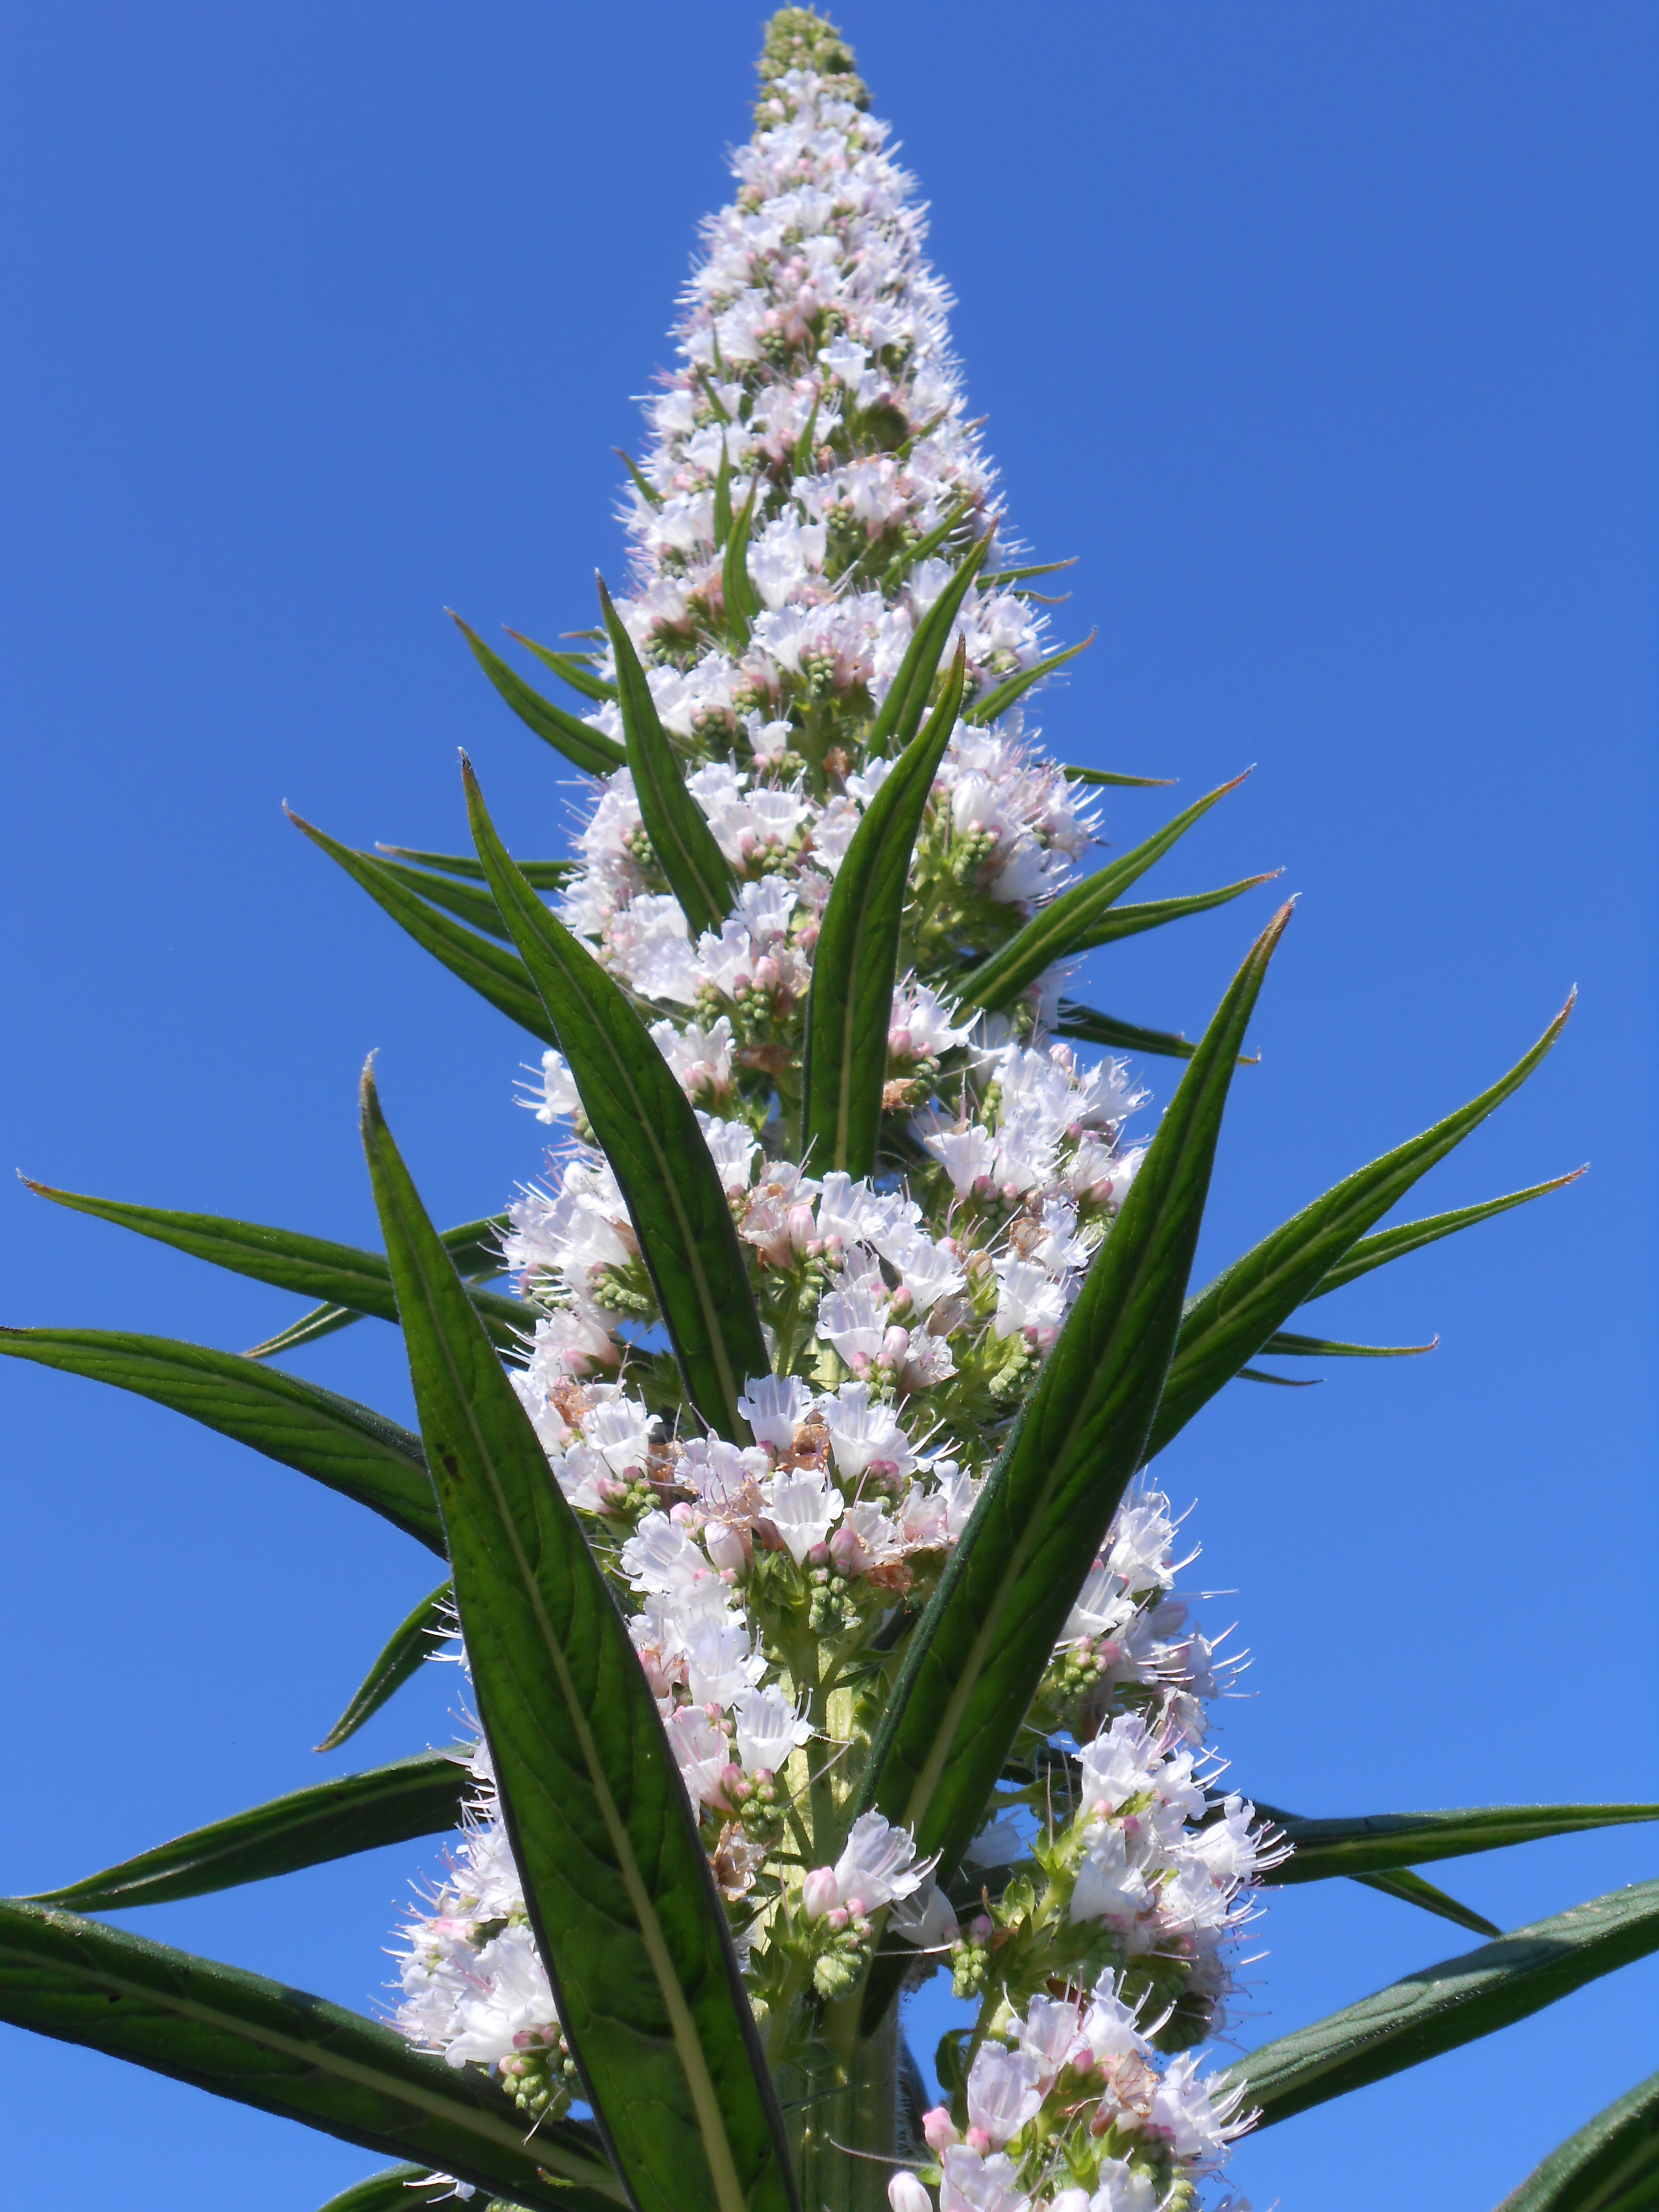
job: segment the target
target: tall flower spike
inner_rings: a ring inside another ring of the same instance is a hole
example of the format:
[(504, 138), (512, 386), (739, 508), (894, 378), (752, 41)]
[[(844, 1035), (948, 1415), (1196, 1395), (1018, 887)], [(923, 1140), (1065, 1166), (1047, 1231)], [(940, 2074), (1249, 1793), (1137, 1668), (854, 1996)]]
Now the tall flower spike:
[[(1046, 2202), (1061, 2144), (1072, 2173), (1161, 2197), (1203, 2164), (1151, 2118), (1167, 2107), (1208, 2159), (1225, 2146), (1193, 2070), (1159, 2072), (1218, 2024), (1264, 1839), (1239, 1799), (1208, 1826), (1206, 1708), (1226, 1674), (1174, 1591), (1176, 1526), (1161, 1494), (1137, 1491), (1102, 1538), (1029, 1717), (1048, 1750), (1008, 1771), (961, 1879), (875, 1810), (853, 1817), (886, 1679), (881, 1656), (936, 1588), (1011, 1422), (1133, 1181), (1145, 1148), (1128, 1131), (1147, 1094), (1121, 1061), (1083, 1060), (1047, 1030), (1063, 967), (1038, 978), (1004, 1015), (957, 1012), (960, 982), (1073, 878), (1096, 823), (1016, 704), (982, 728), (961, 715), (1045, 659), (1044, 618), (1026, 595), (948, 337), (948, 292), (922, 256), (925, 222), (836, 28), (808, 9), (785, 9), (768, 29), (754, 137), (734, 155), (735, 199), (708, 222), (641, 461), (624, 495), (632, 587), (605, 603), (610, 644), (590, 665), (623, 688), (585, 714), (635, 764), (603, 777), (559, 902), (562, 920), (652, 1015), (649, 1036), (691, 1104), (737, 1223), (772, 1362), (740, 1398), (752, 1443), (705, 1434), (647, 1333), (660, 1318), (638, 1230), (586, 1123), (512, 1207), (508, 1256), (539, 1319), (515, 1387), (623, 1606), (731, 1920), (773, 2064), (828, 2106), (799, 2140), (805, 2201), (848, 2200), (820, 2167), (843, 2140), (897, 2151), (891, 2016), (858, 2057), (846, 2045), (878, 1942), (948, 1963), (984, 2037), (933, 2180), (946, 2209), (1004, 2191)], [(453, 2063), (492, 2063), (525, 2111), (562, 2112), (575, 2089), (487, 1786), (449, 1885), (407, 1928), (402, 2024)], [(540, 1118), (573, 1114), (570, 1075), (557, 1052), (544, 1060)], [(731, 890), (708, 899), (684, 858), (695, 841), (717, 848)], [(862, 1131), (852, 1158), (827, 1106), (856, 1079)], [(811, 991), (822, 931), (839, 1026)], [(815, 1078), (803, 1071), (809, 1004), (817, 1006)]]

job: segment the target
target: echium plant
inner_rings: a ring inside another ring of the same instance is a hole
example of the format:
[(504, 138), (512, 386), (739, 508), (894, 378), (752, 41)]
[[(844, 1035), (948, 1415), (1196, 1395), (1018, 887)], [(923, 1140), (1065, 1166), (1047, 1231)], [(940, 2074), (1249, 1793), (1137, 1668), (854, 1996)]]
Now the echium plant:
[[(1122, 896), (1222, 793), (1091, 874), (1091, 788), (1138, 779), (1060, 767), (1039, 750), (1030, 695), (1077, 647), (1051, 650), (1038, 564), (1013, 540), (963, 396), (920, 214), (835, 27), (790, 8), (768, 30), (754, 138), (735, 155), (736, 199), (711, 222), (628, 498), (633, 576), (568, 652), (521, 641), (572, 694), (554, 705), (467, 630), (497, 690), (593, 788), (572, 861), (515, 862), (463, 767), (475, 856), (357, 853), (308, 830), (422, 945), (545, 1046), (526, 1103), (562, 1136), (505, 1215), (434, 1231), (364, 1075), (363, 1130), (385, 1255), (288, 1231), (48, 1191), (46, 1194), (323, 1303), (252, 1354), (70, 1329), (9, 1332), (4, 1349), (155, 1397), (362, 1502), (447, 1559), (447, 1579), (394, 1636), (328, 1741), (342, 1743), (450, 1632), (460, 1634), (481, 1728), (477, 1741), (285, 1797), (52, 1894), (0, 1906), (0, 2012), (409, 2160), (335, 2200), (368, 2212), (459, 2197), (574, 2211), (1185, 2212), (1239, 2136), (1512, 2021), (1659, 1942), (1659, 1883), (1626, 1890), (1507, 1938), (1408, 1869), (1462, 1852), (1659, 1814), (1655, 1806), (1531, 1807), (1347, 1820), (1303, 1818), (1250, 1801), (1207, 1747), (1207, 1707), (1234, 1671), (1176, 1592), (1194, 1554), (1151, 1470), (1160, 1448), (1257, 1356), (1389, 1352), (1285, 1331), (1295, 1310), (1389, 1261), (1559, 1184), (1379, 1231), (1383, 1214), (1538, 1065), (1561, 1023), (1477, 1100), (1329, 1190), (1196, 1294), (1188, 1280), (1227, 1093), (1288, 905), (1260, 933), (1198, 1045), (1112, 1020), (1065, 995), (1081, 953), (1235, 898), (1267, 878), (1145, 903)], [(392, 2027), (116, 1932), (72, 1912), (183, 1897), (459, 1826), (442, 1879), (409, 1916)], [(1495, 1940), (1224, 2068), (1203, 2056), (1224, 2027), (1235, 1945), (1264, 1883), (1352, 1876)], [(1653, 2083), (1566, 2145), (1514, 2201), (1530, 2208), (1634, 2203), (1655, 2179)], [(403, 1327), (421, 1437), (268, 1363), (367, 1314)], [(936, 2053), (937, 2104), (902, 2035), (901, 1996), (944, 1971), (968, 2006)], [(1186, 1064), (1154, 1133), (1124, 1051)]]

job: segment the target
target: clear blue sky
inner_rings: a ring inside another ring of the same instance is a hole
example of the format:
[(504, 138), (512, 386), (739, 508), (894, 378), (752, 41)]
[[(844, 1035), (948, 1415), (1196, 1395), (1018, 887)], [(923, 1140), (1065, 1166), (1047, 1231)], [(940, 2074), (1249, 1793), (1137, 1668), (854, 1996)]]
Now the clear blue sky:
[[(1652, 1393), (1652, 10), (1620, 0), (849, 7), (845, 22), (934, 205), (933, 246), (1017, 523), (1044, 556), (1082, 555), (1066, 622), (1101, 640), (1044, 709), (1063, 757), (1176, 777), (1193, 793), (1260, 763), (1152, 882), (1164, 892), (1280, 865), (1303, 899), (1239, 1078), (1200, 1272), (1490, 1080), (1583, 986), (1555, 1057), (1504, 1115), (1437, 1172), (1425, 1212), (1587, 1160), (1584, 1182), (1315, 1310), (1320, 1326), (1372, 1340), (1442, 1334), (1431, 1358), (1328, 1370), (1302, 1394), (1234, 1387), (1182, 1439), (1164, 1466), (1258, 1661), (1224, 1737), (1241, 1787), (1312, 1814), (1554, 1798), (1655, 1798)], [(496, 1206), (538, 1160), (534, 1126), (507, 1104), (524, 1040), (426, 961), (282, 821), (283, 798), (350, 841), (457, 847), (464, 741), (517, 848), (562, 850), (568, 807), (552, 760), (486, 690), (441, 610), (537, 635), (591, 621), (594, 562), (619, 567), (611, 445), (635, 441), (692, 236), (744, 135), (759, 9), (533, 0), (60, 1), (5, 9), (6, 1159), (98, 1193), (374, 1239), (353, 1086), (365, 1053), (436, 1216), (459, 1220)], [(426, 1554), (343, 1503), (177, 1418), (84, 1382), (4, 1374), (10, 1778), (0, 1891), (75, 1877), (181, 1829), (343, 1768), (445, 1739), (457, 1683), (430, 1670), (329, 1762), (309, 1748), (392, 1623), (434, 1577)], [(1263, 2136), (1237, 2162), (1257, 2207), (1481, 2212), (1557, 2138), (1653, 2069), (1659, 1976), (1650, 1962), (1475, 2049)], [(3, 2029), (0, 2124), (9, 2197), (59, 2210), (305, 2212), (374, 2161), (296, 2128)], [(3, 1315), (15, 1320), (141, 1328), (240, 1348), (281, 1324), (293, 1302), (44, 1206), (5, 1195)], [(360, 2005), (372, 2001), (416, 1847), (132, 1918), (147, 1931)], [(1247, 2044), (1284, 2031), (1464, 1946), (1455, 1929), (1337, 1883), (1285, 1893), (1262, 1929)], [(1212, 1004), (1269, 895), (1098, 957), (1089, 996), (1129, 1019), (1193, 1030)], [(1447, 1884), (1508, 1927), (1656, 1871), (1655, 1835), (1637, 1829), (1463, 1863)], [(393, 1332), (370, 1322), (301, 1361), (317, 1376), (397, 1412), (407, 1406)], [(1127, 793), (1109, 812), (1120, 842), (1146, 835), (1174, 803)]]

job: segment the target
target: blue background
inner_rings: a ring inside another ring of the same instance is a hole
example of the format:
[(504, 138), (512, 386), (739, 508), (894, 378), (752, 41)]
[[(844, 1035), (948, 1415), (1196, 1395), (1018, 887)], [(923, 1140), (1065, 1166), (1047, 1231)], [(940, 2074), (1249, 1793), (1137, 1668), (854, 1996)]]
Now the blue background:
[[(1436, 1211), (1594, 1161), (1585, 1182), (1315, 1308), (1322, 1329), (1441, 1348), (1419, 1362), (1336, 1365), (1316, 1391), (1231, 1390), (1165, 1460), (1229, 1618), (1260, 1656), (1224, 1727), (1240, 1785), (1313, 1814), (1542, 1798), (1656, 1798), (1650, 1436), (1653, 11), (1632, 4), (953, 4), (849, 12), (860, 63), (934, 205), (933, 252), (962, 298), (955, 330), (1018, 526), (1043, 556), (1083, 555), (1064, 624), (1102, 635), (1044, 714), (1062, 757), (1179, 779), (1181, 799), (1261, 763), (1148, 884), (1159, 896), (1282, 864), (1303, 902), (1268, 987), (1223, 1146), (1201, 1276), (1352, 1167), (1468, 1097), (1521, 1053), (1577, 981), (1583, 1000), (1554, 1057), (1405, 1209)], [(281, 818), (283, 798), (352, 842), (461, 843), (454, 747), (464, 741), (518, 851), (558, 853), (569, 816), (557, 764), (489, 695), (441, 610), (544, 635), (591, 621), (593, 563), (621, 569), (612, 492), (702, 212), (726, 197), (721, 146), (746, 134), (751, 9), (509, 3), (61, 4), (4, 10), (5, 288), (20, 312), (4, 372), (8, 1160), (66, 1186), (374, 1241), (353, 1087), (374, 1046), (392, 1121), (440, 1219), (483, 1213), (538, 1164), (538, 1130), (507, 1102), (525, 1040), (431, 964)], [(306, 1481), (140, 1401), (21, 1366), (4, 1374), (9, 1742), (0, 1891), (58, 1882), (280, 1790), (447, 1737), (458, 1680), (434, 1668), (342, 1754), (311, 1753), (387, 1630), (435, 1577), (416, 1547)], [(1260, 2207), (1482, 2208), (1656, 2060), (1651, 1963), (1484, 2044), (1267, 2133), (1234, 2167)], [(64, 2046), (0, 2030), (8, 2195), (59, 2206), (303, 2211), (374, 2163), (369, 2154)], [(143, 1328), (240, 1348), (286, 1321), (294, 1302), (15, 1192), (3, 1199), (7, 1319)], [(131, 1919), (147, 1932), (366, 2006), (386, 1978), (381, 1944), (424, 1853), (417, 1845)], [(1248, 2047), (1465, 1946), (1456, 1930), (1338, 1882), (1273, 1901), (1238, 2034)], [(1131, 1020), (1195, 1030), (1270, 902), (1269, 894), (1097, 957), (1088, 996)], [(1653, 1832), (1630, 1829), (1462, 1863), (1446, 1885), (1509, 1927), (1656, 1871)], [(295, 1364), (392, 1411), (408, 1406), (393, 1332), (368, 1322)], [(1112, 798), (1109, 836), (1133, 842), (1175, 803), (1152, 792)]]

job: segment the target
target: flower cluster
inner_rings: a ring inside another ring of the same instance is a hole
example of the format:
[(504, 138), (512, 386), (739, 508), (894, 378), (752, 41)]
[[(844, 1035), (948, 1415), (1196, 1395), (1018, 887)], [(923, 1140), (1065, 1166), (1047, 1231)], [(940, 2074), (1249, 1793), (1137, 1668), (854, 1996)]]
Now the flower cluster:
[[(1231, 1674), (1176, 1595), (1177, 1525), (1163, 1495), (1144, 1487), (1121, 1506), (1066, 1626), (988, 1827), (948, 1884), (905, 1832), (852, 1807), (902, 1633), (935, 1587), (1019, 1405), (1130, 1188), (1144, 1150), (1128, 1127), (1147, 1096), (1118, 1060), (1086, 1061), (1050, 1031), (1060, 974), (1040, 976), (1006, 1016), (960, 1010), (961, 981), (1068, 882), (1097, 829), (1081, 788), (1038, 751), (1012, 695), (1042, 659), (1043, 621), (1003, 526), (948, 343), (945, 289), (922, 258), (923, 218), (851, 74), (780, 64), (769, 76), (732, 204), (711, 221), (627, 512), (635, 575), (617, 605), (698, 805), (738, 883), (720, 929), (693, 933), (652, 848), (626, 769), (600, 782), (558, 910), (634, 999), (696, 1112), (749, 1259), (772, 1371), (747, 1380), (745, 1445), (705, 1434), (687, 1407), (626, 1205), (556, 1051), (533, 1073), (525, 1103), (568, 1135), (512, 1206), (503, 1257), (536, 1319), (514, 1381), (558, 1483), (617, 1593), (702, 1831), (772, 2059), (795, 2063), (823, 2007), (859, 1985), (878, 1941), (909, 1943), (919, 1978), (945, 1957), (979, 2024), (940, 2051), (955, 2095), (927, 2124), (940, 2212), (1136, 2212), (1182, 2204), (1242, 2124), (1207, 2092), (1192, 2051), (1218, 2021), (1231, 1940), (1272, 1852), (1249, 1804), (1216, 1796), (1205, 1711)], [(856, 827), (891, 766), (868, 732), (920, 621), (972, 552), (981, 559), (946, 647), (965, 650), (967, 691), (916, 842), (889, 1036), (878, 1172), (858, 1179), (800, 1154), (802, 1019), (823, 909)], [(494, 2067), (526, 2112), (563, 2108), (572, 2075), (480, 1752), (480, 1796), (446, 1882), (406, 1928), (400, 2025), (453, 2063)], [(737, 516), (748, 517), (745, 606), (726, 604)], [(933, 2203), (909, 2171), (893, 2184), (897, 2212)], [(587, 719), (619, 737), (618, 708), (606, 698)]]

